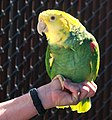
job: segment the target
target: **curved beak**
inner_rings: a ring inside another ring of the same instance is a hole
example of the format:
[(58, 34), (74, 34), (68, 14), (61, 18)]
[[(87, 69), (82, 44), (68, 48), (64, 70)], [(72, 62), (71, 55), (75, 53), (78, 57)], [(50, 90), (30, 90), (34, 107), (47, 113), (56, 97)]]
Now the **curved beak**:
[(45, 24), (43, 20), (41, 20), (38, 22), (37, 29), (38, 33), (43, 36), (42, 32), (43, 33), (44, 33), (48, 31), (47, 25)]

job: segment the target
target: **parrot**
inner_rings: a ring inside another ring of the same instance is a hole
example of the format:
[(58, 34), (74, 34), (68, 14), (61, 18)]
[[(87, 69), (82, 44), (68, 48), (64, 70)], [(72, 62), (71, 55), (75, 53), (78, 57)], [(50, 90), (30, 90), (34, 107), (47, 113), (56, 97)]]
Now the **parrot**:
[[(48, 44), (46, 49), (45, 60), (46, 70), (51, 80), (56, 76), (60, 79), (67, 78), (71, 80), (72, 82), (76, 83), (80, 83), (86, 80), (89, 81), (95, 81), (98, 74), (100, 63), (100, 54), (99, 45), (94, 36), (89, 32), (87, 30), (78, 19), (68, 13), (64, 11), (53, 9), (50, 9), (43, 11), (39, 14), (38, 19), (37, 30), (40, 35), (41, 35), (45, 34)], [(91, 107), (91, 98), (87, 98), (82, 100), (76, 105), (64, 106), (58, 106), (58, 108), (63, 108), (70, 107), (72, 111), (76, 111), (78, 113), (84, 113), (89, 111)]]

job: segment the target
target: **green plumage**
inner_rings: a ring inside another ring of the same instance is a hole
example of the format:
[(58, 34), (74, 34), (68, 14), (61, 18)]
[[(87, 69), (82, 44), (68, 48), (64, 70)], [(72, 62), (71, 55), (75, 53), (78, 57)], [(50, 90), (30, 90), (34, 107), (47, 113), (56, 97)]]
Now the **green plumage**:
[[(75, 34), (71, 32), (69, 37), (61, 47), (55, 45), (55, 46), (48, 46), (46, 54), (46, 68), (49, 75), (51, 79), (57, 75), (60, 74), (67, 78), (71, 79), (74, 82), (81, 82), (85, 80), (91, 81), (95, 79), (97, 75), (99, 67), (98, 68), (99, 60), (99, 49), (97, 48), (95, 48), (94, 52), (91, 51), (90, 44), (92, 41), (96, 42), (94, 37), (87, 32), (85, 30), (85, 34), (87, 35), (80, 36), (80, 39), (78, 39), (78, 35), (75, 35)], [(52, 66), (50, 68), (49, 58), (50, 60), (50, 53), (52, 54), (54, 58)]]
[[(60, 47), (56, 45), (52, 46), (48, 45), (47, 51), (46, 54), (46, 68), (49, 75), (51, 79), (57, 75), (60, 74), (66, 78), (68, 78), (74, 82), (80, 83), (78, 82), (83, 82), (84, 80), (93, 81), (96, 79), (98, 73), (99, 65), (99, 50), (98, 45), (94, 37), (89, 33), (85, 30), (82, 34), (80, 32), (74, 33), (76, 32), (70, 32), (70, 36), (68, 38), (63, 44), (64, 45)], [(79, 113), (87, 112), (91, 107), (91, 105), (90, 98), (86, 99), (82, 100), (84, 101), (79, 102), (75, 109), (71, 105), (72, 110), (75, 110)], [(52, 54), (54, 59), (51, 68), (50, 65), (49, 60), (50, 58), (50, 54)], [(90, 44), (92, 43), (90, 42), (93, 42), (97, 45), (93, 47), (95, 48), (91, 48)], [(81, 104), (83, 107), (80, 107)], [(78, 108), (77, 106), (79, 106)]]

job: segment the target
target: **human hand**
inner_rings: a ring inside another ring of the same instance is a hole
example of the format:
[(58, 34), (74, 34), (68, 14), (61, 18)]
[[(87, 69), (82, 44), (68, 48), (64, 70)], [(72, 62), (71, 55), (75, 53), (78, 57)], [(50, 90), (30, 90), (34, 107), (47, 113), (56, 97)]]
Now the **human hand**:
[(39, 98), (40, 98), (45, 109), (48, 109), (56, 106), (73, 105), (77, 104), (80, 101), (85, 98), (94, 96), (96, 92), (97, 88), (97, 85), (93, 82), (83, 81), (85, 82), (79, 83), (74, 83), (69, 80), (65, 80), (63, 84), (64, 86), (64, 90), (62, 90), (62, 87), (60, 81), (57, 79), (50, 82), (50, 83), (39, 88), (38, 89)]
[(78, 97), (77, 101), (78, 100), (77, 102), (81, 101), (81, 100), (89, 97), (93, 97), (95, 94), (97, 90), (97, 85), (92, 81), (90, 82), (85, 80), (84, 82), (78, 83), (74, 83), (69, 80), (66, 80), (64, 83), (64, 85), (65, 89), (69, 90), (72, 94), (74, 96)]

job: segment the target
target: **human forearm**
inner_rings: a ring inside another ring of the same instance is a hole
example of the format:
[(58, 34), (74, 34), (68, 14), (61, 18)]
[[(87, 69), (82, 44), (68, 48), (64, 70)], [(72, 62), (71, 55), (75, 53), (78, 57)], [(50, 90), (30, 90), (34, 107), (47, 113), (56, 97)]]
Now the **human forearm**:
[[(0, 120), (27, 120), (38, 114), (38, 112), (35, 107), (33, 103), (33, 101), (31, 97), (30, 93), (28, 93), (26, 94), (11, 100), (1, 103), (0, 104)], [(47, 109), (54, 107), (55, 107), (54, 101), (53, 103), (52, 100), (51, 91), (54, 89), (50, 90), (51, 83), (48, 84), (38, 88), (37, 90), (39, 98), (40, 98), (40, 102), (41, 101), (44, 108)]]
[(30, 93), (28, 93), (20, 97), (18, 97), (16, 98), (3, 103), (0, 103), (0, 110), (3, 112), (0, 112), (0, 118), (3, 120), (24, 120), (29, 119), (37, 114), (37, 112), (34, 106), (31, 98), (29, 94)]

